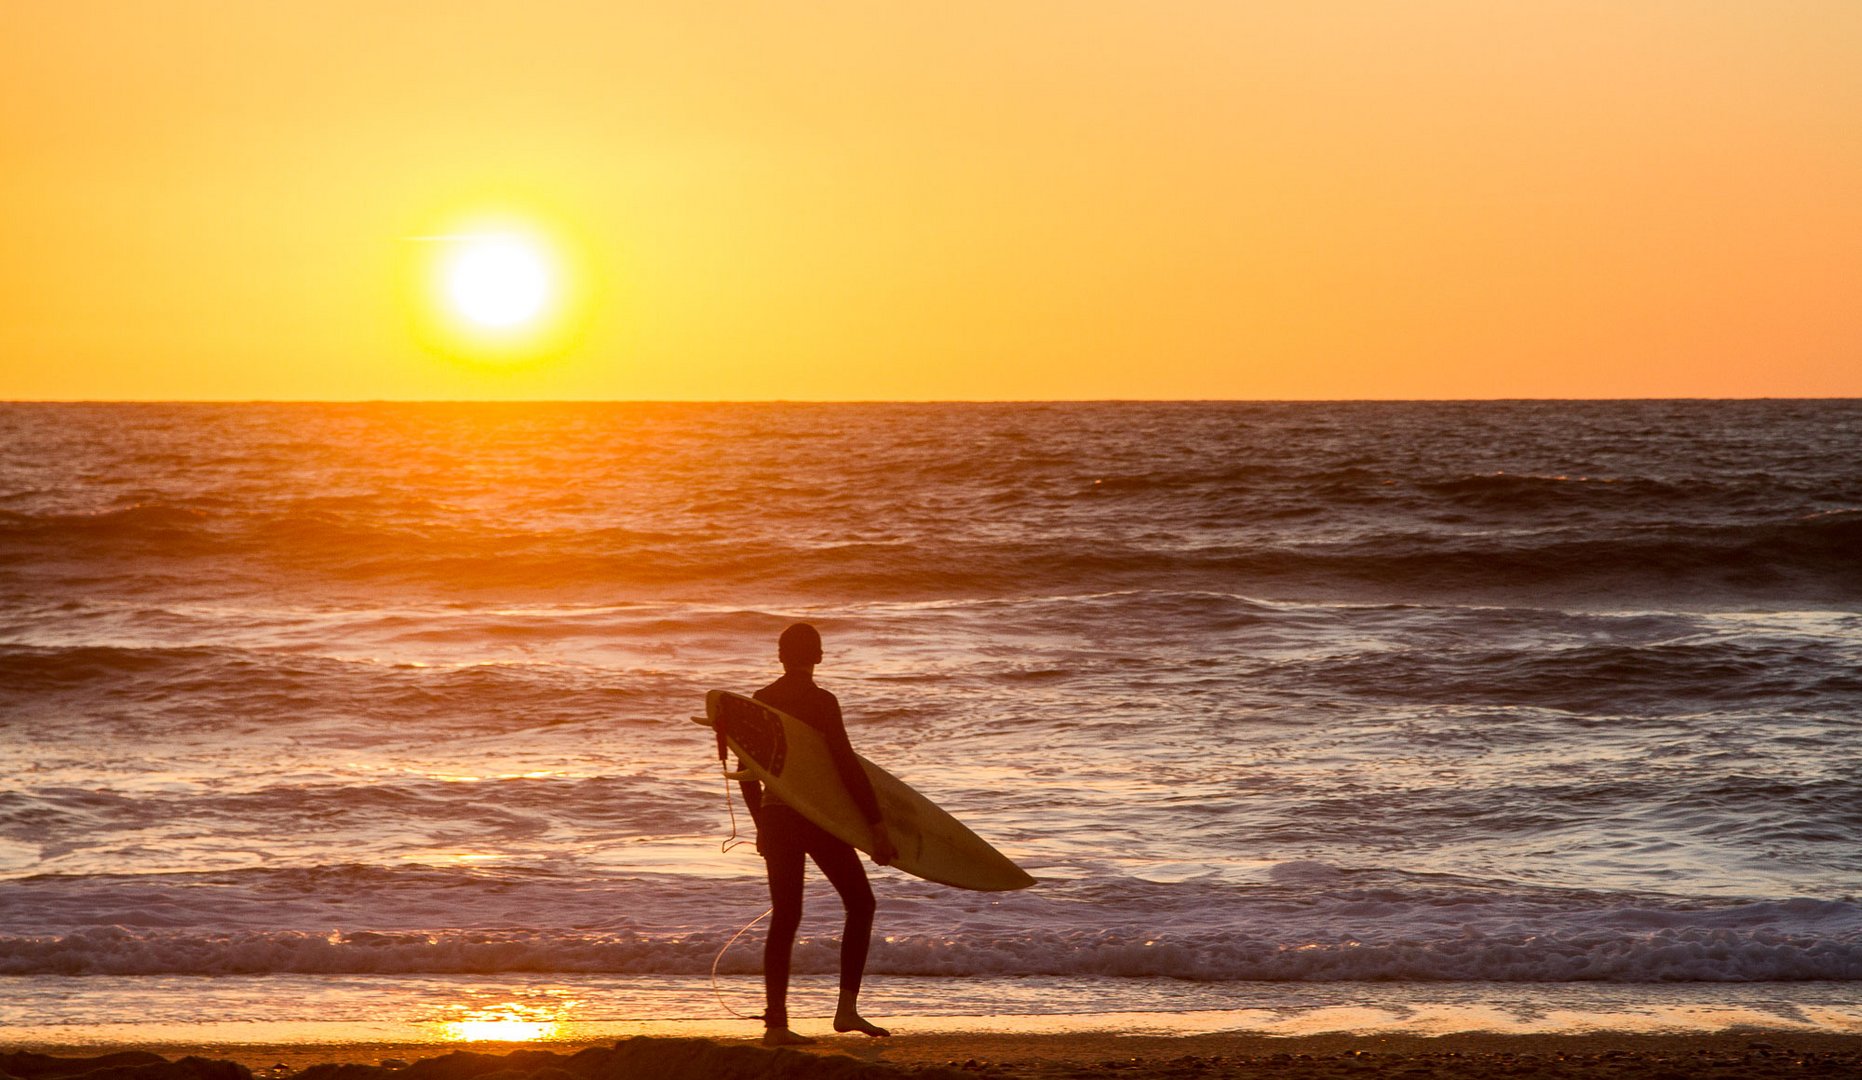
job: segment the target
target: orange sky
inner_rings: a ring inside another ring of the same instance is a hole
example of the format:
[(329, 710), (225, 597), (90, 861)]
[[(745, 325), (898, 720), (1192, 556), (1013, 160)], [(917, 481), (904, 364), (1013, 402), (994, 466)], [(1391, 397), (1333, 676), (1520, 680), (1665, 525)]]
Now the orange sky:
[[(1341, 2), (615, 3), (57, 1), (0, 7), (0, 398), (247, 398), (918, 399), (1862, 396), (1862, 5), (1852, 0), (1499, 3), (1487, 0)], [(414, 239), (476, 210), (517, 215), (560, 241), (586, 299), (573, 349), (495, 364), (422, 348), (404, 280)]]

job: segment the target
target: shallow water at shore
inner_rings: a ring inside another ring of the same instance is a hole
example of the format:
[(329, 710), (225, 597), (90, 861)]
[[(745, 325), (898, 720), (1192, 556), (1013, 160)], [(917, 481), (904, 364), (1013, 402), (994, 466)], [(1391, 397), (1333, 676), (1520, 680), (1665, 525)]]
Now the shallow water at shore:
[[(1184, 1035), (1224, 1032), (1291, 1037), (1342, 1033), (1426, 1036), (1450, 1034), (1703, 1033), (1746, 1029), (1862, 1035), (1862, 1006), (1847, 983), (1672, 985), (1453, 983), (1195, 984), (1178, 980), (957, 978), (880, 981), (863, 996), (866, 1012), (902, 1033), (1011, 1032), (1020, 1034), (1109, 1033)], [(744, 1038), (760, 1030), (753, 1019), (727, 1017), (729, 1007), (750, 1011), (760, 1007), (760, 984), (754, 979), (699, 980), (656, 977), (511, 978), (301, 977), (52, 978), (15, 981), (16, 995), (0, 1008), (0, 1028), (13, 1043), (70, 1047), (199, 1044), (336, 1045), (361, 1042), (439, 1045), (485, 1042), (579, 1043), (638, 1034)], [(797, 1030), (825, 1032), (835, 988), (826, 977), (799, 978), (791, 995)]]

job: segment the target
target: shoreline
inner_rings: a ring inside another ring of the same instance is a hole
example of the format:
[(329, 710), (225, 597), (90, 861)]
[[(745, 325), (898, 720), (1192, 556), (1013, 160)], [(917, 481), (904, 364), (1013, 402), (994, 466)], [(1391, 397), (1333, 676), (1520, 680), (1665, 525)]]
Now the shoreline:
[[(1756, 1032), (1779, 1038), (1810, 1037), (1862, 1038), (1862, 1003), (1781, 995), (1768, 1001), (1715, 999), (1576, 1001), (1567, 998), (1451, 1000), (1410, 995), (1400, 999), (1323, 1003), (1264, 1002), (1245, 1008), (1169, 1010), (1093, 1009), (1069, 1013), (940, 1014), (868, 1009), (899, 1038), (1223, 1038), (1279, 1041), (1322, 1038), (1712, 1038), (1726, 1033)], [(653, 1015), (648, 1010), (593, 1020), (544, 1003), (510, 1001), (455, 1020), (417, 1020), (389, 1013), (381, 1019), (285, 1020), (247, 1013), (247, 1019), (163, 1020), (151, 1015), (129, 1022), (0, 1023), (0, 1047), (57, 1048), (56, 1052), (93, 1054), (122, 1048), (267, 1046), (313, 1048), (388, 1046), (430, 1053), (479, 1047), (578, 1049), (640, 1036), (750, 1042), (761, 1031), (756, 1017)], [(836, 1040), (825, 1014), (798, 1012), (794, 1028), (802, 1034)], [(116, 1002), (127, 1013), (137, 1007), (127, 999)]]

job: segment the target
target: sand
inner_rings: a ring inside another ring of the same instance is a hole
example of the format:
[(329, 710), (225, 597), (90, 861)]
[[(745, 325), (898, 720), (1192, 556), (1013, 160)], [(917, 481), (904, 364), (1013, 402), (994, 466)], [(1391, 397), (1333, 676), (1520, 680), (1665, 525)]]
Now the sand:
[[(564, 1042), (539, 1046), (366, 1043), (306, 1046), (246, 1045), (117, 1047), (139, 1057), (99, 1060), (100, 1047), (86, 1047), (83, 1059), (0, 1055), (0, 1073), (32, 1080), (88, 1075), (93, 1080), (239, 1080), (244, 1069), (262, 1080), (525, 1080), (724, 1080), (771, 1077), (799, 1080), (884, 1080), (900, 1076), (931, 1080), (1066, 1080), (1112, 1076), (1125, 1080), (1202, 1080), (1206, 1078), (1364, 1078), (1607, 1077), (1621, 1080), (1735, 1077), (1862, 1077), (1862, 1035), (1749, 1030), (1709, 1034), (1369, 1035), (1266, 1036), (1245, 1034), (1143, 1035), (986, 1032), (903, 1035), (883, 1040), (840, 1035), (797, 1050), (765, 1050), (750, 1040), (644, 1037), (580, 1046)], [(56, 1046), (0, 1045), (5, 1050), (58, 1051)], [(208, 1065), (206, 1059), (235, 1062), (243, 1071)]]

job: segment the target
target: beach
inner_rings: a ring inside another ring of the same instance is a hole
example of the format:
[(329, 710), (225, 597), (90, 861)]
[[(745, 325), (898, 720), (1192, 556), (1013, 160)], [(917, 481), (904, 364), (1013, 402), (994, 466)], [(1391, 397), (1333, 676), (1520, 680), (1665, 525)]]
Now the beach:
[(1862, 1077), (1862, 1003), (1808, 1009), (1777, 1001), (1770, 1017), (1754, 1011), (1659, 1006), (1659, 988), (1645, 987), (1622, 1012), (1582, 1014), (1550, 1008), (1511, 1011), (1456, 1008), (1282, 1010), (1265, 1013), (1201, 1012), (885, 1017), (895, 1033), (885, 1038), (831, 1033), (822, 1018), (802, 1018), (796, 1026), (817, 1042), (797, 1048), (763, 1049), (754, 1020), (662, 1019), (525, 1027), (523, 1037), (474, 1037), (497, 1027), (462, 1029), (454, 1025), (299, 1023), (134, 1024), (35, 1030), (0, 1050), (56, 1056), (58, 1062), (0, 1058), (0, 1073), (35, 1080), (93, 1073), (92, 1080), (246, 1080), (225, 1074), (226, 1062), (264, 1080), (473, 1080), (477, 1078), (697, 1080), (780, 1077), (802, 1080), (879, 1080), (901, 1076), (1019, 1080), (1219, 1080), (1223, 1078), (1403, 1078), (1596, 1077), (1656, 1080), (1680, 1078)]
[(172, 1062), (187, 1058), (233, 1062), (257, 1076), (311, 1080), (369, 1080), (374, 1076), (424, 1080), (467, 1080), (472, 1077), (640, 1077), (649, 1080), (723, 1080), (730, 1077), (880, 1077), (892, 1075), (990, 1077), (1060, 1080), (1084, 1077), (1122, 1077), (1128, 1080), (1195, 1080), (1230, 1077), (1372, 1078), (1603, 1077), (1633, 1080), (1687, 1077), (1749, 1078), (1862, 1075), (1862, 1035), (1779, 1033), (1760, 1030), (1706, 1034), (1585, 1034), (1506, 1036), (1476, 1033), (1428, 1037), (1329, 1035), (1279, 1038), (1235, 1033), (1182, 1036), (976, 1032), (900, 1036), (880, 1041), (842, 1036), (809, 1048), (766, 1050), (747, 1040), (642, 1037), (617, 1043), (553, 1044), (545, 1049), (491, 1043), (469, 1049), (437, 1049), (430, 1044), (353, 1044), (334, 1047), (162, 1045), (109, 1050), (118, 1057), (68, 1055), (61, 1061), (16, 1062), (0, 1054), (0, 1071), (27, 1080), (89, 1074), (101, 1080), (216, 1080), (211, 1069), (178, 1070), (129, 1053)]

